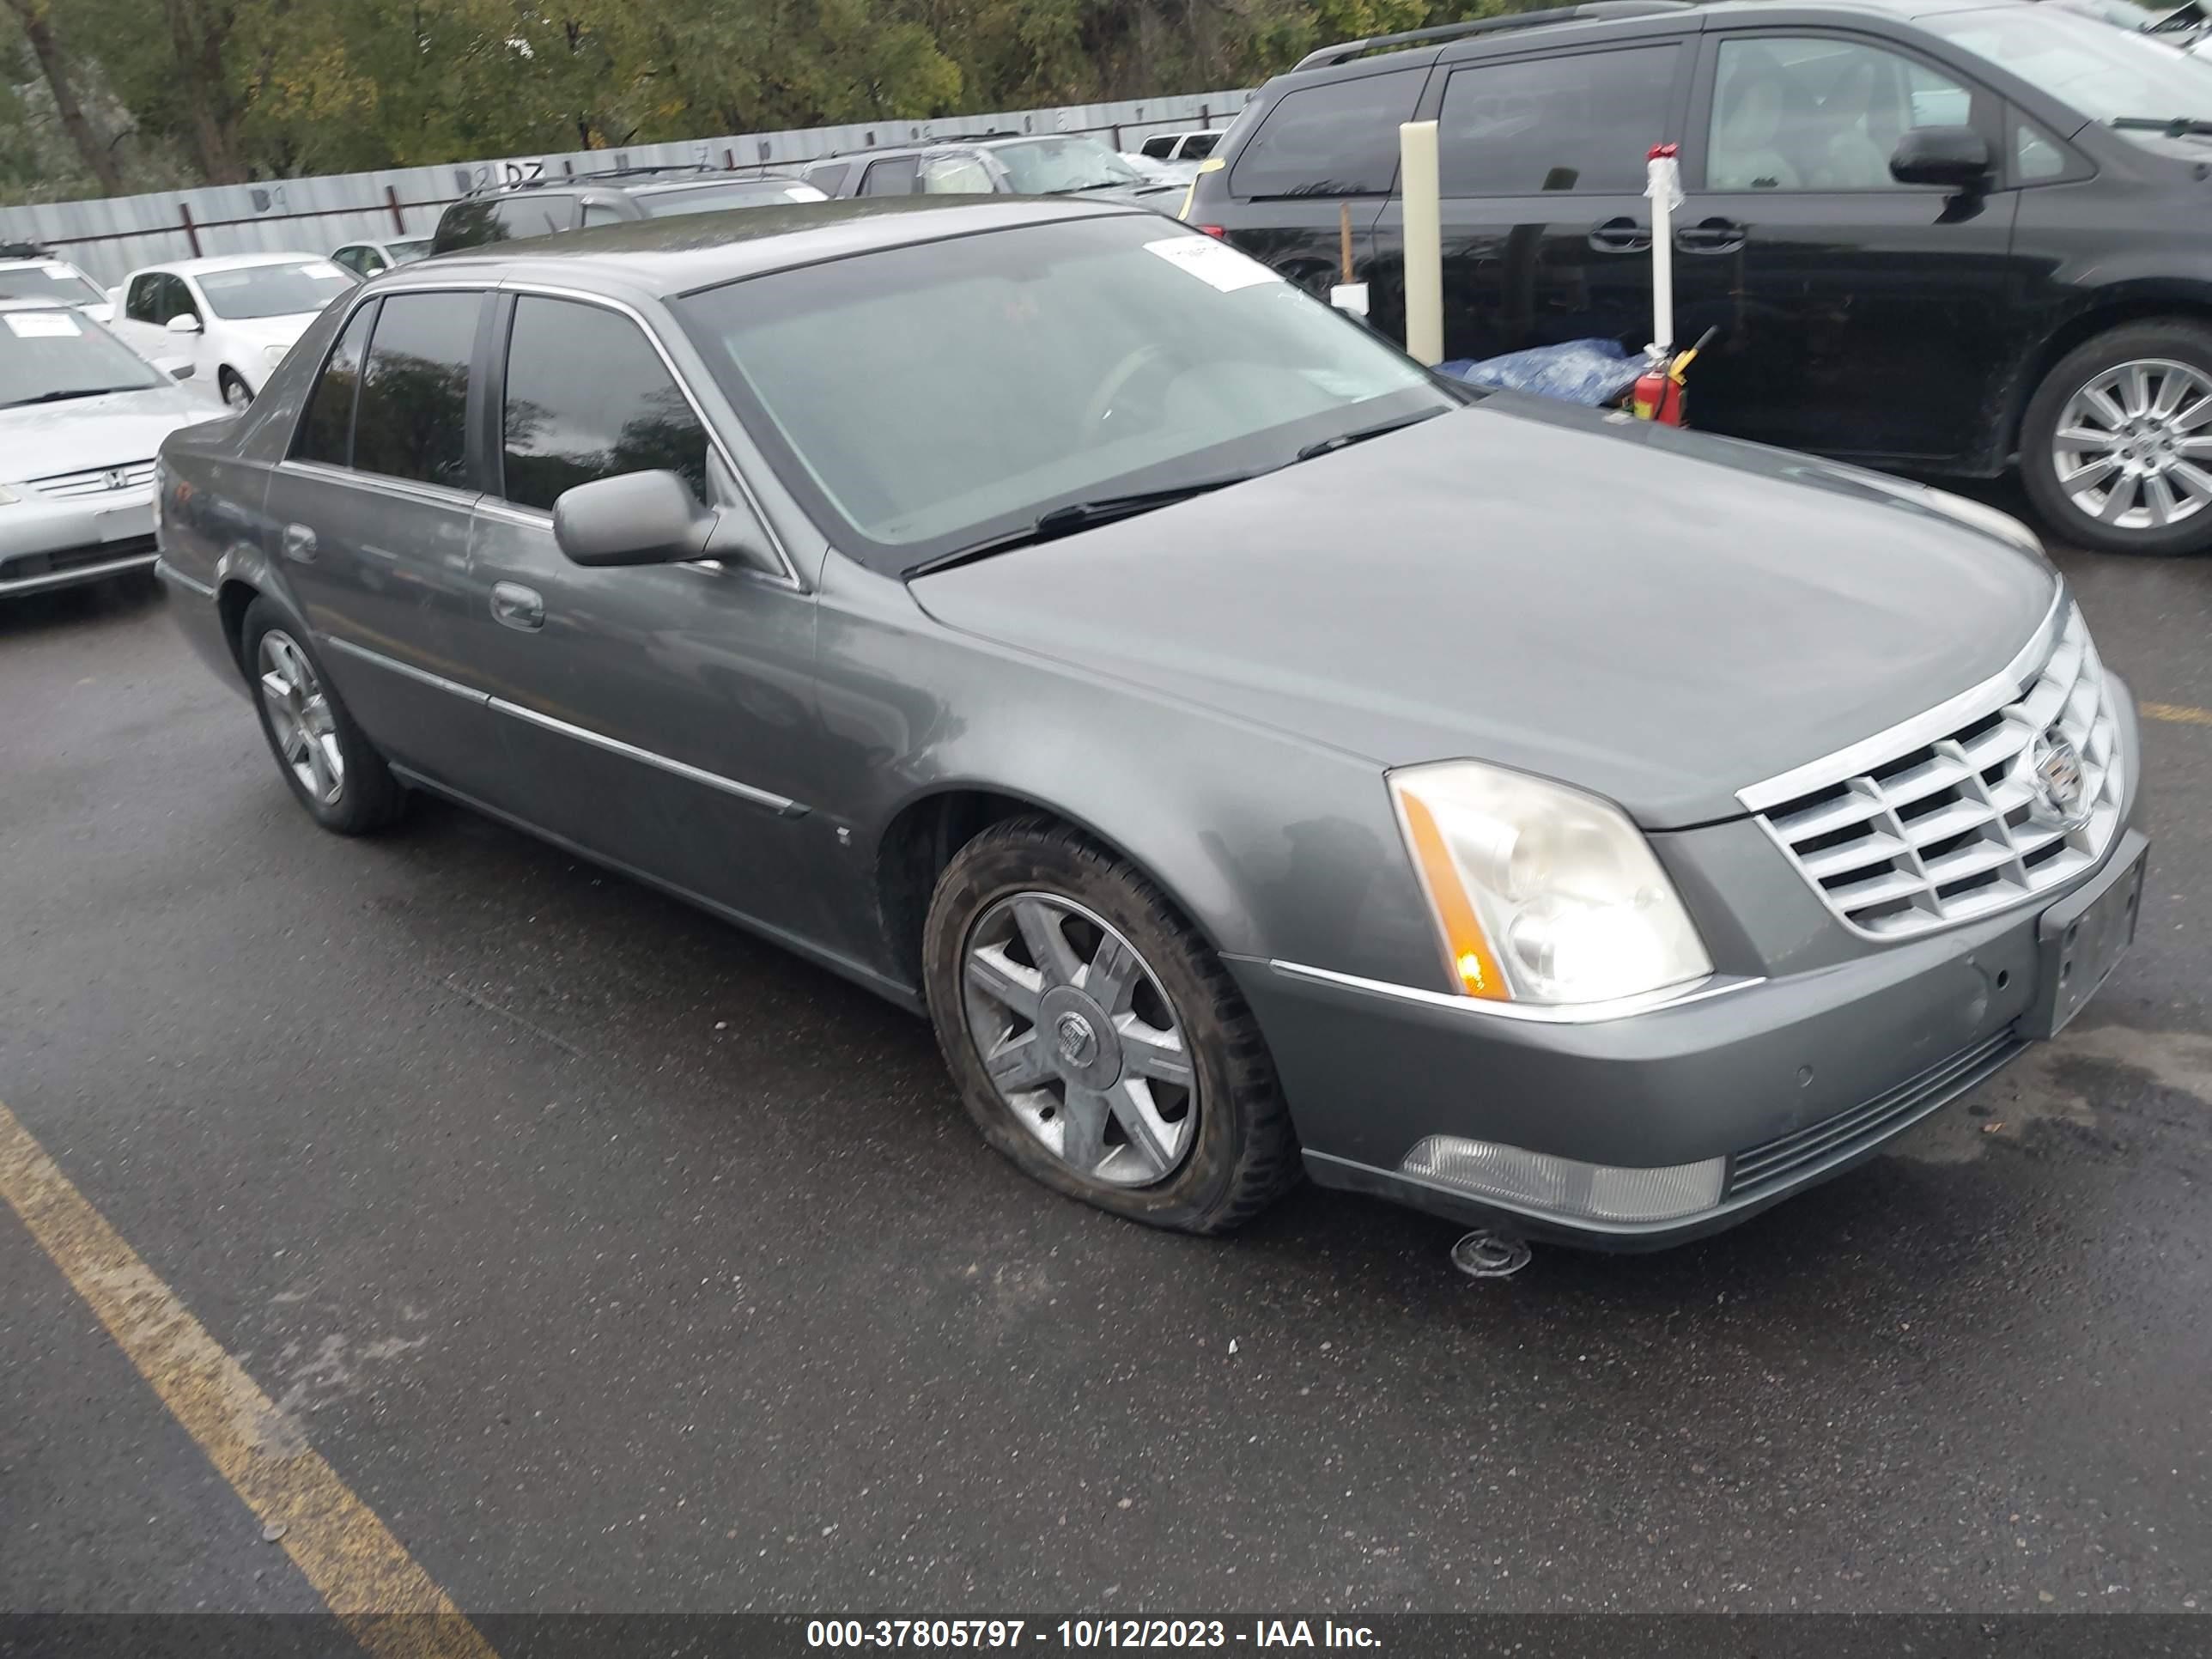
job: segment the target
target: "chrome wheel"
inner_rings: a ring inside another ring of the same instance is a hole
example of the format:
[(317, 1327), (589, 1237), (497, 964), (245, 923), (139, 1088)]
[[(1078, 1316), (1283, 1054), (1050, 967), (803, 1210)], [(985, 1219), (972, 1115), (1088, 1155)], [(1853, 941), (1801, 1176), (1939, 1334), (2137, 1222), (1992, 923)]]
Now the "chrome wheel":
[(282, 759), (307, 797), (325, 808), (337, 805), (344, 787), (344, 765), (331, 707), (313, 669), (298, 643), (281, 629), (271, 629), (262, 636), (258, 654), (259, 693)]
[(2212, 502), (2212, 378), (2178, 361), (2149, 359), (2128, 362), (2101, 371), (2067, 399), (2051, 444), (2057, 485), (2082, 514), (2115, 529), (2156, 531), (2193, 517)]
[(234, 410), (241, 410), (248, 407), (252, 400), (252, 395), (241, 380), (234, 375), (226, 374), (222, 382), (222, 394), (227, 405)]
[(978, 917), (964, 945), (963, 995), (968, 1030), (1000, 1098), (1035, 1138), (1077, 1175), (1107, 1184), (1132, 1187), (1156, 1183), (1172, 1175), (1189, 1152), (1198, 1122), (1200, 1091), (1180, 1018), (1156, 975), (1127, 939), (1098, 915), (1068, 900), (1039, 891), (1000, 899)]

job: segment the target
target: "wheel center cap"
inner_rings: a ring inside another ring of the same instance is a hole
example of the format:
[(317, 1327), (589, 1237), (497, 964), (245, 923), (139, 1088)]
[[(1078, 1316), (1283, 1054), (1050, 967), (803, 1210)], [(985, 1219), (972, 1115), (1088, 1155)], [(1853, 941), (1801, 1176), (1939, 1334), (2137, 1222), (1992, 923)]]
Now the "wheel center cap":
[(1047, 993), (1040, 1005), (1039, 1029), (1049, 1044), (1055, 1068), (1066, 1081), (1088, 1089), (1109, 1087), (1120, 1076), (1122, 1061), (1118, 1035), (1103, 1009), (1090, 997), (1071, 987), (1059, 987)]

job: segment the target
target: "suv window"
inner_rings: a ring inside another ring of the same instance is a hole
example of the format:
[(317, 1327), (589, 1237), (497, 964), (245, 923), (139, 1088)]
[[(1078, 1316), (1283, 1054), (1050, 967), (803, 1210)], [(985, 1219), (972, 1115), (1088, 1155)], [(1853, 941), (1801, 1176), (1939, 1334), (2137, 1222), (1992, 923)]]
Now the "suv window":
[(1301, 88), (1286, 94), (1267, 113), (1233, 162), (1230, 178), (1231, 193), (1244, 198), (1387, 194), (1396, 174), (1399, 153), (1399, 125), (1411, 118), (1426, 70), (1401, 70)]
[(567, 191), (526, 190), (495, 197), (474, 198), (453, 204), (442, 214), (432, 242), (434, 252), (545, 235), (572, 229), (577, 224), (577, 196)]
[(466, 487), (465, 422), (470, 372), (482, 296), (474, 293), (424, 293), (386, 295), (374, 328), (357, 404), (352, 465), (360, 471), (458, 489)]
[(864, 196), (904, 195), (915, 193), (919, 157), (906, 156), (888, 159), (872, 163), (864, 176), (860, 193)]
[(362, 307), (349, 322), (325, 364), (306, 408), (291, 450), (292, 458), (343, 467), (350, 465), (353, 424), (362, 355), (378, 306), (374, 301)]
[(508, 346), (502, 420), (504, 495), (513, 503), (550, 511), (561, 494), (580, 484), (631, 472), (665, 469), (681, 474), (706, 501), (708, 435), (656, 350), (635, 322), (600, 306), (525, 295), (516, 303)]
[(805, 182), (824, 192), (826, 196), (836, 198), (851, 169), (852, 162), (839, 161), (810, 165), (802, 170), (800, 176)]
[(996, 192), (997, 185), (992, 173), (980, 156), (971, 152), (935, 155), (924, 159), (920, 170), (920, 190), (926, 194), (985, 194)]
[(1835, 38), (1763, 36), (1721, 42), (1708, 140), (1707, 187), (1715, 191), (1908, 189), (1890, 176), (1889, 161), (1904, 133), (1917, 126), (1964, 125), (1970, 119), (1973, 98), (1966, 87), (1895, 52)]
[(1439, 116), (1440, 186), (1447, 197), (1520, 196), (1556, 191), (1639, 192), (1646, 183), (1646, 154), (1664, 139), (1680, 47), (1668, 45), (1470, 65), (1450, 75)]

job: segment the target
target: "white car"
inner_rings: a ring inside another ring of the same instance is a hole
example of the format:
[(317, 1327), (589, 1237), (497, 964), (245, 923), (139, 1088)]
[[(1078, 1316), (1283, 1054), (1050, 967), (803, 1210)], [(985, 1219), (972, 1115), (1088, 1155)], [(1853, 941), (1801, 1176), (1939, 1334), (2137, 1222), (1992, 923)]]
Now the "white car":
[(294, 343), (331, 299), (351, 289), (357, 279), (325, 258), (301, 253), (268, 253), (198, 258), (145, 268), (131, 273), (113, 294), (119, 299), (114, 329), (125, 341), (147, 357), (188, 355), (202, 379), (233, 408), (245, 408)]
[(114, 311), (110, 297), (79, 268), (39, 248), (23, 245), (0, 247), (0, 299), (33, 300), (71, 306), (102, 322), (111, 321)]
[(221, 416), (218, 408), (175, 383), (195, 371), (185, 359), (151, 364), (82, 312), (52, 301), (0, 299), (0, 599), (91, 581), (151, 567), (155, 558), (154, 496), (157, 447), (169, 432)]
[(426, 258), (432, 244), (430, 237), (362, 240), (340, 246), (331, 256), (331, 261), (364, 280), (390, 268)]
[(1152, 135), (1142, 141), (1138, 154), (1146, 159), (1165, 163), (1195, 163), (1209, 157), (1228, 130), (1210, 128)]

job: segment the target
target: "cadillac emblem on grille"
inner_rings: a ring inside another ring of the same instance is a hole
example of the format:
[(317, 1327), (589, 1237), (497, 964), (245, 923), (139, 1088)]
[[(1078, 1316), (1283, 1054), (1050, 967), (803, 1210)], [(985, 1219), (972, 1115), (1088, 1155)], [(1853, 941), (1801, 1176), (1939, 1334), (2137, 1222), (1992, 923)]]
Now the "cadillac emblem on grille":
[(2069, 830), (2080, 828), (2090, 819), (2093, 805), (2085, 788), (2081, 757), (2075, 744), (2055, 726), (2039, 736), (2030, 750), (2030, 782), (2044, 816), (2060, 827)]

